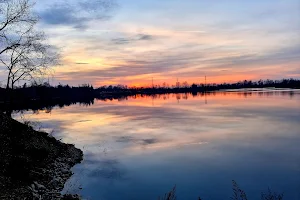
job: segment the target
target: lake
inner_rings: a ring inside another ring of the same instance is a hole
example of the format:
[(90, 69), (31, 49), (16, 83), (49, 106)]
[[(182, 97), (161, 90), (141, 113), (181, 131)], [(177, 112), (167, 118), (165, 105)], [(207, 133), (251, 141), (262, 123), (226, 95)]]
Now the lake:
[(231, 181), (235, 180), (246, 193), (249, 199), (260, 199), (261, 193), (269, 188), (273, 191), (284, 194), (284, 199), (291, 200), (300, 200), (300, 90), (266, 90), (258, 91), (220, 92), (194, 95), (190, 94), (172, 94), (149, 96), (135, 96), (119, 100), (95, 101), (93, 105), (89, 106), (77, 104), (61, 108), (55, 106), (52, 110), (26, 111), (21, 114), (15, 112), (14, 117), (20, 121), (29, 120), (34, 121), (36, 127), (49, 132), (62, 141), (73, 144), (84, 151), (84, 161), (73, 168), (74, 176), (67, 182), (64, 192), (80, 193), (84, 198), (95, 200), (117, 200), (121, 199), (136, 200), (154, 200), (168, 192), (176, 185), (178, 200), (193, 199), (213, 200), (228, 199), (232, 196), (232, 186)]

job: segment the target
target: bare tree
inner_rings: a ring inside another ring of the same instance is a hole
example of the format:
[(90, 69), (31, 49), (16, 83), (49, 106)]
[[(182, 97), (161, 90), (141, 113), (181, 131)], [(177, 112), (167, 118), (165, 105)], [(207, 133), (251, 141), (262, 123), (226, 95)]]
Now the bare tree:
[(57, 54), (52, 50), (51, 46), (44, 44), (45, 37), (43, 33), (31, 30), (26, 33), (19, 35), (17, 42), (19, 45), (15, 46), (6, 52), (10, 52), (4, 56), (0, 56), (0, 62), (6, 67), (7, 71), (7, 79), (6, 88), (14, 89), (15, 83), (22, 81), (29, 81), (43, 76), (49, 74), (52, 65), (57, 63)]
[(0, 49), (0, 55), (18, 45), (17, 43), (11, 43), (8, 45), (5, 44), (5, 41), (9, 39), (8, 36), (12, 36), (15, 34), (25, 33), (26, 32), (30, 29), (36, 24), (38, 20), (37, 16), (33, 15), (31, 11), (31, 9), (33, 5), (29, 0), (0, 0), (0, 40), (1, 44)]
[(1, 2), (0, 3), (0, 39), (1, 44), (0, 57), (0, 63), (7, 69), (7, 76), (6, 89), (14, 89), (15, 84), (19, 82), (32, 80), (38, 77), (48, 74), (51, 66), (57, 64), (58, 59), (58, 55), (51, 46), (46, 44), (44, 33), (39, 31), (35, 30), (35, 26), (38, 21), (38, 18), (32, 14), (32, 5), (29, 0), (6, 0)]

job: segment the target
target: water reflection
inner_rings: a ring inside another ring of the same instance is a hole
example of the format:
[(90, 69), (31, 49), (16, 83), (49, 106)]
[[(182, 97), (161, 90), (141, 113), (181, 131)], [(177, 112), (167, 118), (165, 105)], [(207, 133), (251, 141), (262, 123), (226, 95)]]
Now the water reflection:
[(234, 179), (247, 191), (249, 199), (259, 199), (261, 192), (269, 187), (278, 192), (284, 192), (286, 199), (300, 199), (300, 136), (299, 132), (300, 106), (300, 90), (288, 91), (280, 91), (224, 92), (201, 94), (188, 94), (138, 95), (121, 99), (97, 100), (89, 107), (77, 105), (72, 105), (61, 109), (54, 107), (51, 112), (39, 110), (38, 115), (31, 112), (25, 112), (25, 118), (40, 121), (43, 127), (48, 130), (53, 127), (55, 136), (66, 142), (73, 143), (84, 151), (85, 155), (83, 163), (74, 168), (75, 174), (66, 186), (66, 190), (78, 192), (91, 199), (156, 199), (158, 195), (163, 194), (176, 184), (178, 189), (178, 199), (196, 199), (199, 195), (204, 199), (229, 199), (231, 192), (231, 180)]

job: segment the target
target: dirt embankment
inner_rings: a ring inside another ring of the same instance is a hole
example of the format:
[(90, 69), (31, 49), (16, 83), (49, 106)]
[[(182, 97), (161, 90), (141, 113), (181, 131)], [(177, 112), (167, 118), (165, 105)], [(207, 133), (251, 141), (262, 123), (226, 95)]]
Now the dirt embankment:
[(59, 194), (64, 187), (64, 183), (69, 179), (72, 174), (71, 169), (75, 164), (80, 163), (83, 157), (82, 151), (69, 144), (65, 144), (48, 135), (47, 133), (37, 132), (30, 127), (16, 121), (0, 113), (0, 199), (6, 200), (31, 199), (56, 200), (64, 198)]

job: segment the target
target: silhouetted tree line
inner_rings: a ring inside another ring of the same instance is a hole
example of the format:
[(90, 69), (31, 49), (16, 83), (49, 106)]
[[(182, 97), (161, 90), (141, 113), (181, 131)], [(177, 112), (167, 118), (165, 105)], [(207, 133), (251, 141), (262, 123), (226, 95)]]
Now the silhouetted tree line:
[[(190, 93), (193, 95), (200, 93), (228, 89), (255, 88), (300, 88), (300, 80), (292, 79), (283, 79), (281, 80), (276, 80), (242, 81), (235, 83), (209, 84), (191, 84), (193, 85), (184, 84), (171, 87), (166, 86), (140, 87), (129, 87), (125, 85), (108, 86), (104, 86), (94, 89), (93, 85), (86, 84), (76, 87), (65, 85), (52, 86), (47, 83), (41, 84), (34, 84), (28, 87), (25, 83), (22, 87), (20, 87), (8, 90), (0, 87), (0, 110), (7, 109), (7, 101), (11, 101), (9, 104), (12, 110), (22, 110), (27, 109), (36, 110), (41, 109), (51, 110), (53, 106), (57, 106), (61, 107), (79, 103), (86, 105), (90, 105), (94, 103), (94, 98), (101, 100), (111, 100), (115, 99), (122, 100), (126, 100), (128, 96), (143, 95), (149, 96), (162, 94), (179, 93)], [(13, 96), (9, 98), (8, 96)]]
[(152, 87), (128, 87), (123, 85), (111, 86), (103, 86), (94, 90), (96, 90), (97, 97), (109, 96), (113, 96), (117, 95), (122, 96), (122, 95), (143, 94), (153, 94), (176, 93), (187, 93), (200, 92), (213, 91), (227, 89), (255, 88), (300, 88), (300, 80), (294, 79), (271, 80), (267, 79), (268, 80), (250, 81), (246, 80), (233, 83), (211, 84), (199, 84), (193, 83), (192, 85), (188, 85), (185, 81), (183, 85), (177, 84), (179, 85), (170, 87), (168, 86), (161, 86), (157, 85)]
[[(86, 105), (90, 105), (94, 103), (94, 90), (93, 86), (86, 84), (76, 87), (72, 87), (68, 85), (63, 85), (59, 84), (58, 86), (51, 86), (47, 83), (37, 85), (36, 84), (29, 87), (25, 84), (21, 87), (11, 90), (0, 88), (0, 110), (7, 110), (8, 104), (11, 110), (20, 110), (29, 109), (34, 110), (43, 109), (50, 110), (55, 106), (63, 107), (78, 103)], [(9, 104), (6, 102), (9, 100)]]
[[(234, 83), (228, 84), (230, 83), (214, 84), (208, 84), (207, 87), (208, 90), (213, 90), (228, 89), (232, 89), (251, 88), (268, 88), (272, 87), (277, 88), (290, 88), (295, 89), (300, 88), (300, 80), (294, 79), (290, 79), (274, 80), (266, 79), (268, 80), (250, 81), (246, 80), (237, 82), (238, 83)], [(194, 86), (194, 87), (198, 86), (199, 87), (199, 85), (197, 85), (193, 84), (192, 87)], [(200, 87), (205, 87), (203, 84)]]

